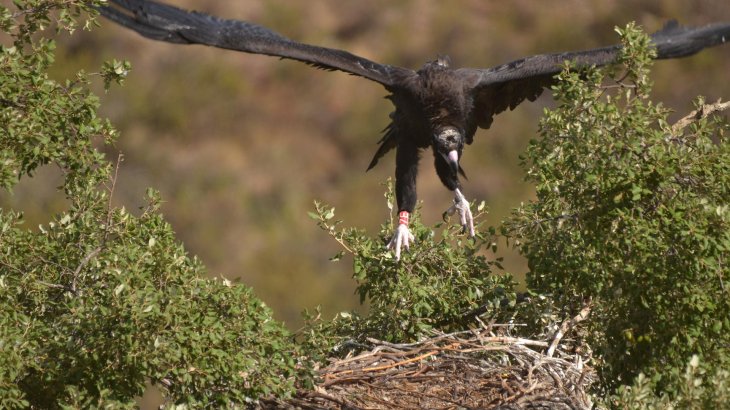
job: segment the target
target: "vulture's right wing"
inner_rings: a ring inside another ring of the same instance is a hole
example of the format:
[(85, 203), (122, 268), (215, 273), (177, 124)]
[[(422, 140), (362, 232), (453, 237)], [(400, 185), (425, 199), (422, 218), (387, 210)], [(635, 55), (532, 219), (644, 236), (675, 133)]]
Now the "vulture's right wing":
[(397, 87), (403, 77), (411, 77), (417, 75), (414, 71), (400, 67), (380, 64), (342, 50), (320, 47), (296, 42), (266, 28), (258, 25), (242, 21), (222, 19), (202, 13), (184, 10), (176, 7), (148, 0), (109, 0), (118, 7), (104, 6), (99, 9), (103, 16), (144, 36), (155, 40), (185, 44), (200, 44), (250, 53), (274, 56), (300, 61), (325, 70), (339, 70), (375, 81), (389, 88)]

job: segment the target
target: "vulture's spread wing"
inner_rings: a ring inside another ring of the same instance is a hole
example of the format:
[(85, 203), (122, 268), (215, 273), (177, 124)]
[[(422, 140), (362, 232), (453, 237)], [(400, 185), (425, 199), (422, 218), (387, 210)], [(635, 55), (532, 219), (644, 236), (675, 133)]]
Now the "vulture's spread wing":
[[(471, 90), (474, 101), (474, 110), (478, 127), (489, 128), (495, 115), (507, 109), (513, 109), (526, 99), (532, 102), (542, 93), (543, 89), (555, 83), (555, 75), (560, 72), (565, 61), (572, 61), (581, 66), (600, 66), (616, 62), (621, 46), (617, 45), (577, 52), (536, 55), (487, 69), (475, 69), (465, 68), (456, 70), (464, 80), (467, 88)], [(696, 28), (682, 27), (672, 20), (662, 30), (652, 35), (652, 41), (656, 48), (658, 59), (685, 57), (696, 53), (705, 48), (721, 44), (730, 40), (730, 24), (722, 23)]]
[(416, 75), (414, 71), (399, 67), (380, 64), (342, 50), (314, 46), (293, 41), (264, 27), (243, 21), (221, 19), (203, 13), (187, 11), (179, 8), (147, 0), (109, 0), (119, 7), (105, 6), (99, 8), (102, 15), (111, 20), (135, 31), (144, 36), (155, 40), (186, 44), (200, 44), (250, 53), (274, 56), (300, 61), (327, 70), (339, 70), (375, 81), (389, 88), (397, 87), (401, 78)]

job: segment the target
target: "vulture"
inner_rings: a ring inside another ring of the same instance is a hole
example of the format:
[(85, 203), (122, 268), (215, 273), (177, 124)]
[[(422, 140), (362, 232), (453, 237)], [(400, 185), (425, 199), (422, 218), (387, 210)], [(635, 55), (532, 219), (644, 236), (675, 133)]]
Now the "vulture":
[[(527, 100), (534, 101), (545, 88), (554, 84), (564, 62), (570, 61), (579, 66), (602, 66), (616, 61), (622, 46), (616, 45), (581, 51), (534, 55), (489, 68), (452, 68), (448, 57), (440, 57), (426, 63), (418, 70), (378, 63), (342, 50), (300, 43), (259, 25), (244, 21), (225, 19), (148, 0), (110, 0), (110, 4), (98, 8), (103, 16), (150, 39), (180, 44), (198, 44), (255, 54), (260, 54), (295, 60), (329, 71), (337, 70), (377, 82), (385, 88), (395, 109), (368, 169), (373, 168), (385, 154), (395, 149), (396, 198), (398, 207), (399, 223), (388, 246), (399, 260), (402, 247), (407, 249), (414, 238), (409, 229), (409, 218), (417, 202), (416, 181), (420, 152), (430, 147), (434, 157), (435, 169), (441, 181), (454, 195), (453, 205), (447, 210), (448, 214), (458, 213), (463, 230), (474, 237), (474, 225), (469, 203), (462, 192), (459, 175), (466, 176), (459, 164), (465, 145), (472, 143), (477, 128), (489, 128), (494, 116)], [(651, 36), (658, 59), (680, 58), (694, 54), (705, 48), (720, 45), (730, 39), (730, 23), (719, 23), (698, 27), (683, 27), (672, 21)]]

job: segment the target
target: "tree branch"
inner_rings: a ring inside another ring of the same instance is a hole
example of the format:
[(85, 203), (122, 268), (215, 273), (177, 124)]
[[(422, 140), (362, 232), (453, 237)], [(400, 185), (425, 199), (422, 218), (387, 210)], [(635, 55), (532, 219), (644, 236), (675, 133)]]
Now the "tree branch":
[(717, 112), (730, 108), (730, 101), (724, 103), (723, 104), (719, 98), (714, 104), (704, 104), (696, 110), (676, 122), (671, 129), (672, 135), (678, 135), (680, 131), (681, 131), (690, 124), (700, 119), (705, 118)]

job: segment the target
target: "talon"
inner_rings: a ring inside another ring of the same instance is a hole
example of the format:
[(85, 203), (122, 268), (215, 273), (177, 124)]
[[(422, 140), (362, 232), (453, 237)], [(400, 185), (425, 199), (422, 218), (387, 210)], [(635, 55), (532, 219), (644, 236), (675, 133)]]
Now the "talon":
[(411, 242), (415, 242), (415, 238), (408, 228), (409, 218), (409, 213), (405, 211), (401, 211), (399, 214), (399, 224), (393, 237), (387, 245), (387, 249), (394, 250), (394, 254), (397, 261), (400, 261), (401, 249), (402, 245), (408, 251)]
[(453, 203), (442, 215), (444, 222), (448, 222), (449, 218), (458, 212), (461, 216), (462, 215), (462, 211), (460, 208), (460, 202), (458, 202), (458, 198), (459, 197), (455, 198)]
[(399, 224), (395, 232), (393, 237), (387, 245), (387, 249), (393, 250), (396, 260), (399, 261), (401, 253), (401, 246), (408, 250), (410, 249), (410, 243), (415, 241), (414, 235), (410, 231), (407, 225), (403, 224)]
[(455, 196), (454, 203), (444, 214), (444, 218), (447, 214), (452, 216), (454, 212), (458, 212), (460, 217), (460, 224), (462, 227), (462, 233), (466, 233), (468, 229), (470, 238), (475, 236), (473, 217), (470, 209), (470, 205), (459, 189), (455, 189)]

